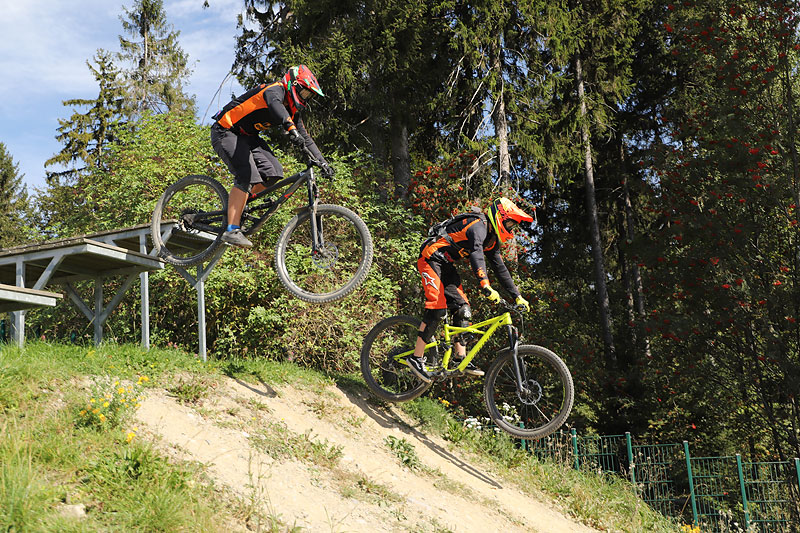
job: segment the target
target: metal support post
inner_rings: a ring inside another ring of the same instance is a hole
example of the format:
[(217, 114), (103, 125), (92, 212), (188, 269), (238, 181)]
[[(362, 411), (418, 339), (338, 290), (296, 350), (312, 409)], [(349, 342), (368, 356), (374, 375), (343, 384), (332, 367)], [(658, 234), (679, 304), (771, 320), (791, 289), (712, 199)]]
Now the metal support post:
[(196, 290), (198, 299), (198, 354), (205, 362), (207, 358), (206, 328), (205, 315), (205, 300), (204, 283), (219, 260), (227, 248), (226, 246), (221, 246), (212, 256), (208, 264), (204, 266), (203, 264), (198, 265), (196, 278), (185, 269), (180, 267), (175, 267), (176, 271)]
[(207, 360), (206, 343), (205, 303), (204, 284), (204, 280), (201, 276), (201, 266), (198, 266), (198, 280), (196, 284), (196, 288), (198, 297), (198, 327), (199, 349), (199, 354), (204, 362)]
[(95, 346), (99, 345), (102, 341), (103, 332), (101, 316), (103, 313), (103, 282), (102, 278), (96, 278), (95, 281), (94, 297), (95, 301), (94, 310), (94, 316), (92, 320), (94, 332), (94, 340)]
[[(16, 311), (11, 313), (12, 319), (12, 338), (19, 348), (23, 348), (25, 337), (25, 311)], [(24, 265), (21, 259), (16, 260), (16, 286), (23, 288), (25, 287), (25, 278)]]
[[(149, 351), (150, 345), (149, 300), (149, 272), (145, 271), (140, 274), (141, 311), (141, 327), (142, 331), (141, 342), (144, 349)], [(147, 255), (146, 237), (143, 233), (139, 238), (140, 252)]]

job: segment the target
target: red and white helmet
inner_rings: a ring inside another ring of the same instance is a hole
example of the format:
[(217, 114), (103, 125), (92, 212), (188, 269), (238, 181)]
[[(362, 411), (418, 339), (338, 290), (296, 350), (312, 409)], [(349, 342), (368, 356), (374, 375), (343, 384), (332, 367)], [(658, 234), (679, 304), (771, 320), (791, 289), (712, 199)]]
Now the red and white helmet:
[(317, 93), (320, 97), (324, 95), (316, 78), (309, 68), (304, 65), (299, 65), (290, 68), (283, 78), (282, 83), (287, 92), (288, 97), (291, 104), (298, 109), (303, 109), (307, 106), (307, 102)]
[(505, 242), (513, 236), (512, 232), (520, 222), (524, 221), (529, 222), (533, 222), (533, 217), (529, 215), (516, 206), (513, 202), (506, 198), (499, 198), (491, 204), (488, 217), (493, 228), (501, 243)]

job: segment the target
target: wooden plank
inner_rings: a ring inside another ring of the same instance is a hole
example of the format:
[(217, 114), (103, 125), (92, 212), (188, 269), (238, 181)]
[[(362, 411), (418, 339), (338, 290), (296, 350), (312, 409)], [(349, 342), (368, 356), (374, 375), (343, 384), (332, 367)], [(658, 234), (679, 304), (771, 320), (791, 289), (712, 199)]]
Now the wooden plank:
[(4, 312), (17, 311), (39, 307), (55, 306), (64, 295), (56, 293), (13, 286), (13, 285), (0, 284), (0, 312)]

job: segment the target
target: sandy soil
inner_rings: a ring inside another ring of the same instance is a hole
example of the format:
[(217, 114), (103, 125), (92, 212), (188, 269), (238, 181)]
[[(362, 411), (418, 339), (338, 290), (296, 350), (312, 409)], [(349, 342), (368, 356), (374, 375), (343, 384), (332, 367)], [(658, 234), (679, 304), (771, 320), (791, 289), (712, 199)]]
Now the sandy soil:
[[(279, 519), (283, 527), (315, 532), (541, 532), (566, 533), (596, 531), (567, 518), (553, 503), (530, 498), (451, 444), (417, 431), (397, 409), (378, 407), (362, 398), (330, 386), (322, 395), (286, 386), (276, 390), (265, 384), (255, 386), (227, 378), (201, 406), (182, 405), (162, 390), (153, 390), (136, 413), (144, 432), (175, 456), (205, 464), (211, 476), (265, 516)], [(386, 443), (389, 436), (411, 445), (420, 464), (410, 469)], [(326, 451), (335, 453), (329, 461), (319, 459)], [(251, 529), (265, 529), (265, 524), (249, 523)]]

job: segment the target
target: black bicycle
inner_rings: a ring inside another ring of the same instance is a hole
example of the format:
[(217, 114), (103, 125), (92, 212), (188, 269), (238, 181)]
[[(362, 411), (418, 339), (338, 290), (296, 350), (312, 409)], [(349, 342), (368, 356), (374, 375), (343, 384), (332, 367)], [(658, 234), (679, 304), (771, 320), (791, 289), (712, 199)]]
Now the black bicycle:
[[(300, 208), (283, 229), (277, 241), (275, 260), (277, 274), (283, 284), (293, 295), (307, 302), (324, 303), (339, 300), (357, 288), (366, 278), (372, 261), (373, 247), (371, 235), (364, 221), (350, 209), (337, 205), (318, 203), (319, 191), (314, 171), (320, 164), (305, 147), (306, 169), (281, 180), (249, 199), (242, 214), (241, 229), (246, 236), (253, 235), (304, 183), (308, 193), (308, 205)], [(222, 235), (227, 226), (228, 194), (224, 186), (210, 176), (190, 175), (172, 184), (164, 192), (156, 204), (151, 223), (152, 238), (159, 257), (172, 265), (184, 267), (200, 264), (210, 258), (223, 243)]]

